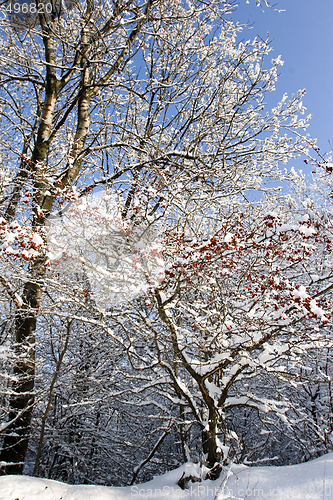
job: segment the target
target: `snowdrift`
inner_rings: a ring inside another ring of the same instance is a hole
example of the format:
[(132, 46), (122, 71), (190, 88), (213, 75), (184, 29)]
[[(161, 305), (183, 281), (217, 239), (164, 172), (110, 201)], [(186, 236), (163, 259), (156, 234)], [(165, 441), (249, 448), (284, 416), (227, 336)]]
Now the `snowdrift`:
[(195, 499), (206, 500), (249, 500), (253, 499), (262, 500), (333, 500), (333, 452), (310, 462), (295, 465), (280, 467), (248, 467), (244, 465), (234, 465), (227, 469), (219, 479), (215, 481), (206, 480), (200, 483), (189, 483), (188, 489), (183, 490), (176, 484), (184, 472), (188, 475), (198, 474), (199, 470), (195, 464), (186, 464), (149, 482), (127, 487), (113, 487), (77, 485), (68, 485), (60, 482), (26, 476), (8, 476), (0, 477), (0, 500), (151, 500)]

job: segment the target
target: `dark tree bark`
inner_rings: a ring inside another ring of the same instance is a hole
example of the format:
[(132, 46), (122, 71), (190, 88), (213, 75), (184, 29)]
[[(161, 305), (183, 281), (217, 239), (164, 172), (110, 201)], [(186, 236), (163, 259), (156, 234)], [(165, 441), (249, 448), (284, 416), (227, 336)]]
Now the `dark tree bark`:
[(2, 473), (17, 474), (22, 474), (24, 466), (24, 462), (27, 451), (30, 434), (30, 427), (33, 409), (34, 397), (35, 363), (35, 339), (36, 317), (40, 302), (42, 291), (40, 284), (31, 282), (25, 284), (23, 295), (24, 301), (22, 308), (17, 313), (15, 321), (15, 349), (16, 359), (13, 371), (16, 380), (13, 384), (13, 394), (10, 399), (9, 404), (10, 409), (9, 416), (9, 424), (3, 443), (0, 460), (8, 464), (2, 469)]
[(202, 439), (203, 453), (207, 456), (206, 463), (207, 467), (211, 470), (207, 474), (207, 479), (215, 480), (219, 477), (222, 469), (220, 462), (223, 457), (222, 451), (220, 451), (217, 445), (217, 427), (218, 421), (217, 414), (214, 408), (209, 408), (209, 418), (208, 427), (202, 431)]

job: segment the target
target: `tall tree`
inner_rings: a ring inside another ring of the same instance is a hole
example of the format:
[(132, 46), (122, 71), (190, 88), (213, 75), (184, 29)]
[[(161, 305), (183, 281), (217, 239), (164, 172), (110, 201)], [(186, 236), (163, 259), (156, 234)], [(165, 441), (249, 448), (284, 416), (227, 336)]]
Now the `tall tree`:
[[(307, 418), (300, 405), (294, 414), (295, 400), (290, 397), (290, 388), (303, 387), (303, 378), (297, 368), (301, 361), (306, 366), (306, 353), (330, 348), (332, 341), (329, 327), (333, 311), (328, 299), (332, 285), (332, 274), (320, 269), (320, 261), (330, 260), (332, 255), (330, 228), (320, 230), (318, 222), (307, 214), (294, 213), (285, 209), (285, 198), (274, 206), (266, 201), (255, 206), (238, 198), (221, 200), (209, 198), (205, 209), (201, 191), (193, 200), (188, 200), (186, 216), (177, 220), (177, 229), (167, 230), (164, 257), (168, 263), (163, 283), (151, 292), (151, 302), (144, 312), (140, 303), (136, 312), (127, 307), (125, 322), (112, 313), (111, 318), (129, 333), (138, 330), (147, 343), (145, 357), (135, 350), (135, 336), (128, 351), (133, 365), (142, 370), (143, 363), (149, 371), (157, 364), (170, 382), (170, 394), (175, 390), (180, 406), (185, 406), (202, 430), (202, 449), (213, 478), (219, 472), (220, 462), (227, 458), (227, 446), (232, 434), (227, 416), (234, 407), (250, 407), (265, 415), (266, 424), (272, 426), (276, 417), (296, 430), (296, 423)], [(274, 384), (280, 387), (279, 391), (274, 390)]]

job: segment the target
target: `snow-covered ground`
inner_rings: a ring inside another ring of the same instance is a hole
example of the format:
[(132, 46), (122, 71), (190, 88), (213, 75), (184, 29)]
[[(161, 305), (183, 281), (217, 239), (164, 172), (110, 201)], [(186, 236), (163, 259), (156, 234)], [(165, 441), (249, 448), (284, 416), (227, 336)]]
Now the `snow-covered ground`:
[(198, 473), (195, 465), (186, 464), (177, 469), (155, 478), (149, 482), (137, 485), (119, 488), (98, 486), (77, 486), (69, 485), (55, 481), (24, 476), (8, 476), (0, 477), (0, 500), (151, 500), (195, 499), (206, 500), (222, 500), (226, 499), (243, 500), (259, 499), (290, 500), (333, 500), (333, 452), (313, 461), (297, 465), (281, 467), (249, 467), (242, 465), (234, 465), (226, 471), (221, 478), (215, 481), (206, 480), (200, 483), (189, 483), (188, 489), (182, 490), (176, 483), (185, 471), (188, 476)]

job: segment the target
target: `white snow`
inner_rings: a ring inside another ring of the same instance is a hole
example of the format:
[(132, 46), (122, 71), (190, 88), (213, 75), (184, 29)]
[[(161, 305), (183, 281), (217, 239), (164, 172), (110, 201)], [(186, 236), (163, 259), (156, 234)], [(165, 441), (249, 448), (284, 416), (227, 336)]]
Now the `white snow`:
[(224, 240), (224, 241), (228, 243), (231, 242), (234, 236), (234, 234), (229, 232), (229, 233), (226, 234)]
[(261, 500), (328, 500), (333, 498), (333, 452), (310, 462), (295, 465), (280, 467), (273, 466), (267, 467), (248, 467), (244, 465), (232, 465), (226, 469), (218, 480), (214, 481), (206, 480), (201, 482), (189, 483), (188, 489), (182, 490), (177, 484), (184, 471), (187, 475), (200, 476), (200, 469), (196, 464), (188, 463), (149, 482), (125, 487), (110, 487), (86, 485), (69, 485), (55, 481), (25, 476), (0, 476), (0, 500), (97, 500), (157, 500), (192, 499), (199, 498), (203, 500), (242, 500), (254, 498)]
[(317, 317), (321, 318), (322, 320), (325, 319), (326, 319), (323, 309), (318, 306), (315, 299), (314, 299), (310, 301), (310, 305), (311, 311), (312, 312), (317, 315)]
[(44, 243), (42, 238), (38, 233), (34, 233), (32, 239), (33, 242), (38, 246), (42, 245)]
[(300, 297), (299, 298), (307, 299), (306, 298), (310, 297), (308, 293), (306, 291), (306, 287), (302, 285), (300, 285), (298, 290), (293, 290), (293, 292), (292, 292), (294, 297), (296, 298)]
[(314, 228), (310, 227), (309, 227), (302, 225), (299, 229), (300, 233), (304, 234), (305, 237), (311, 236), (316, 233), (316, 230)]
[(280, 232), (284, 232), (294, 230), (298, 228), (296, 225), (289, 224), (283, 223), (285, 224), (281, 224), (281, 225), (277, 230), (278, 234)]

